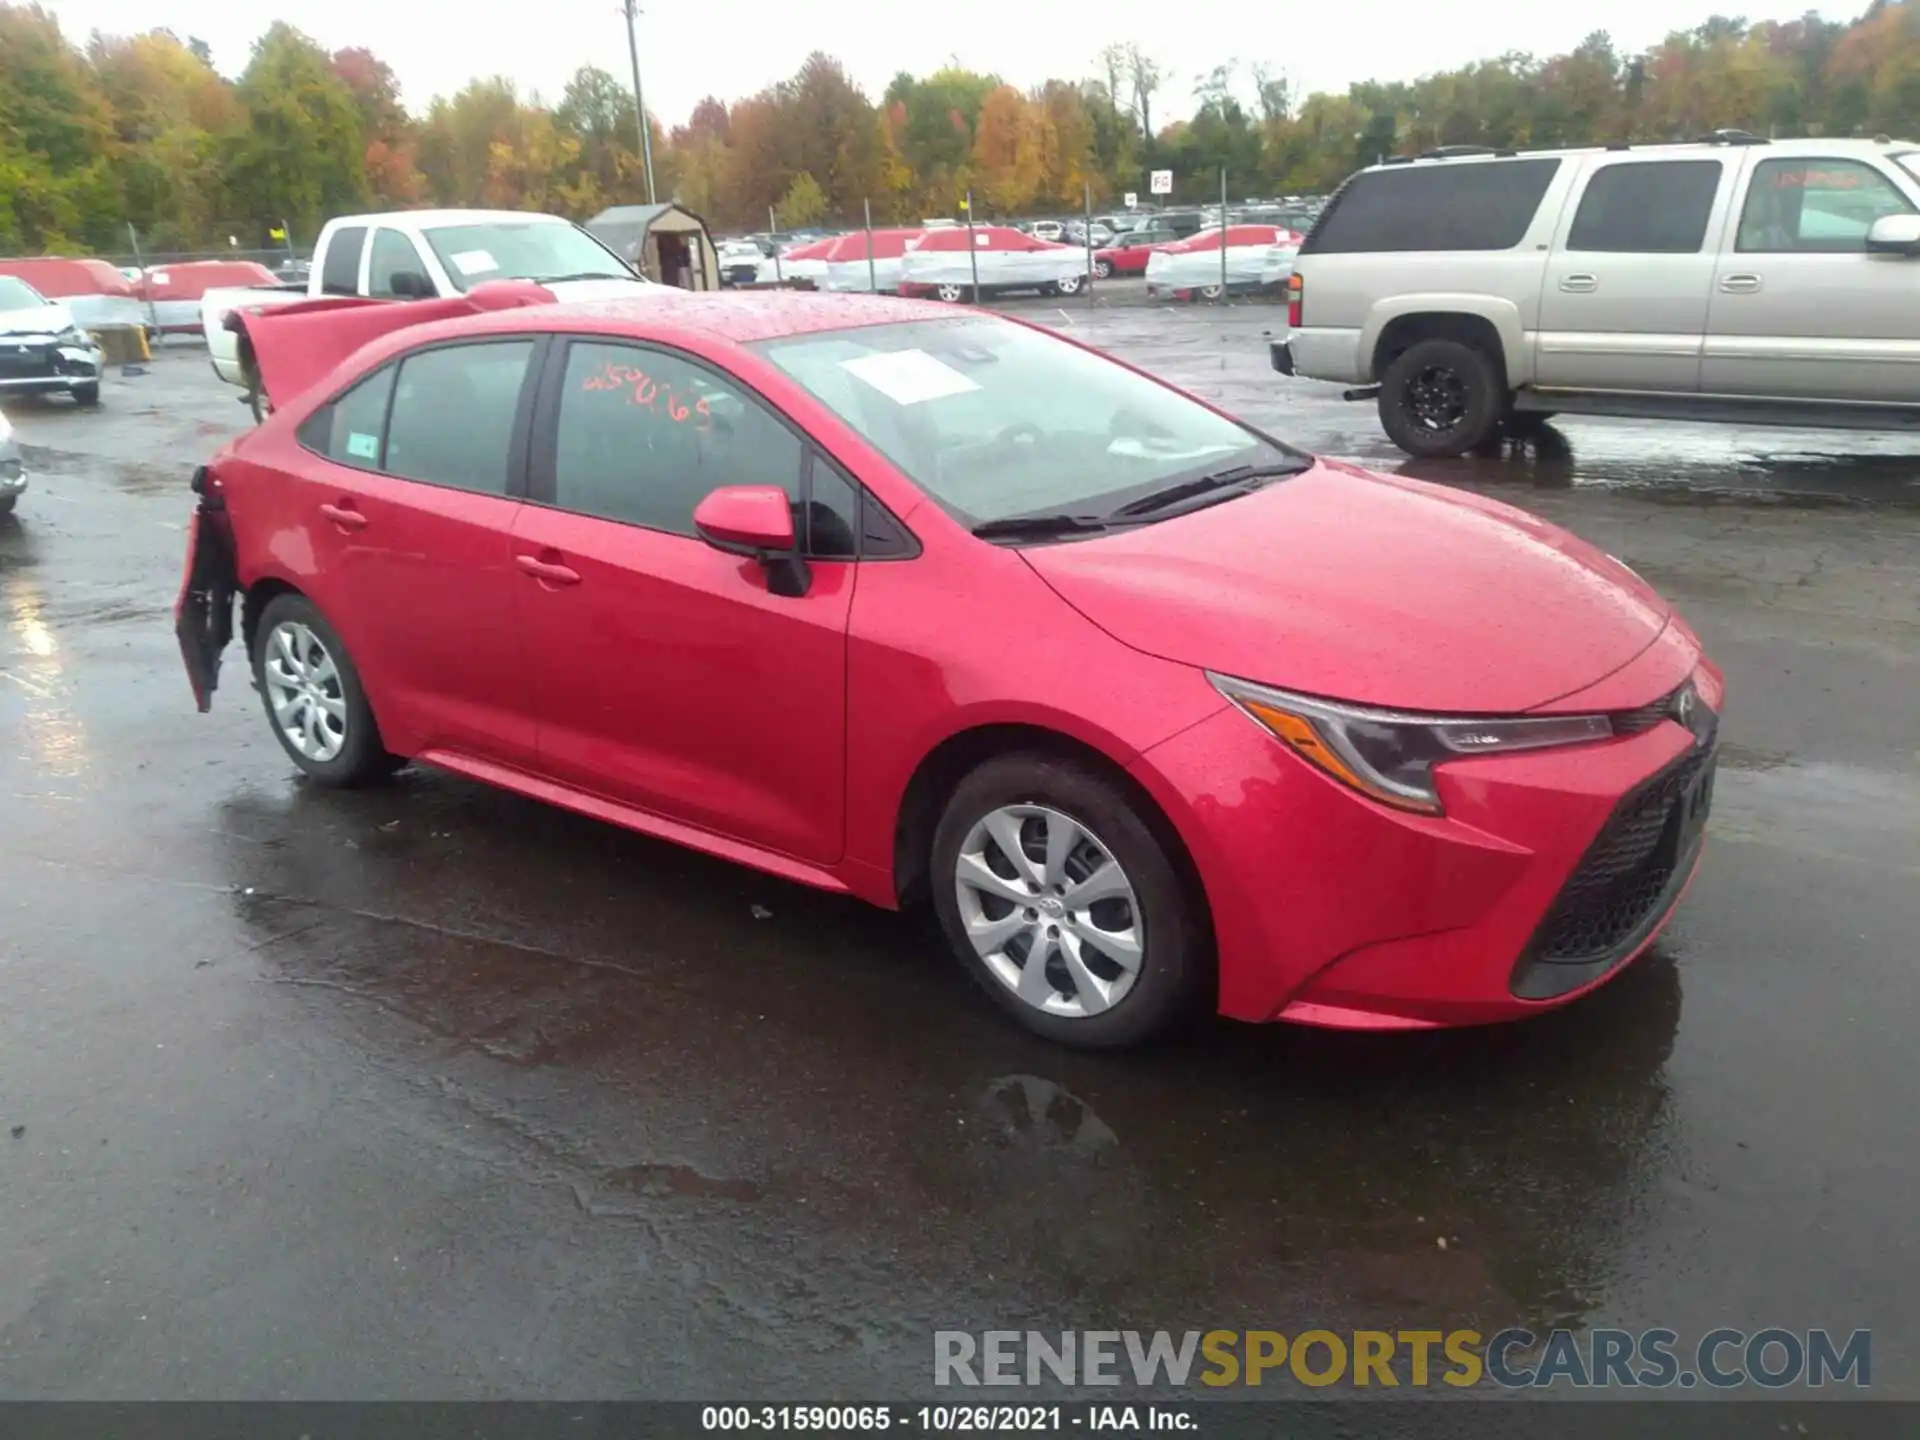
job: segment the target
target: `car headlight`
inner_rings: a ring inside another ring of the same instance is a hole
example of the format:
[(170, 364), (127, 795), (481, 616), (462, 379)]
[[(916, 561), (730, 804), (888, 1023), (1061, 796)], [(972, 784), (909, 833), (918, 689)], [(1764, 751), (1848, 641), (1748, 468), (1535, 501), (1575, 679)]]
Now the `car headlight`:
[(58, 345), (92, 349), (92, 341), (88, 334), (77, 325), (72, 325), (59, 333), (55, 338)]
[(1208, 672), (1209, 678), (1220, 693), (1304, 760), (1340, 782), (1386, 805), (1432, 815), (1442, 812), (1432, 772), (1436, 763), (1477, 754), (1573, 745), (1610, 738), (1615, 732), (1606, 715), (1494, 717), (1419, 716), (1308, 697)]

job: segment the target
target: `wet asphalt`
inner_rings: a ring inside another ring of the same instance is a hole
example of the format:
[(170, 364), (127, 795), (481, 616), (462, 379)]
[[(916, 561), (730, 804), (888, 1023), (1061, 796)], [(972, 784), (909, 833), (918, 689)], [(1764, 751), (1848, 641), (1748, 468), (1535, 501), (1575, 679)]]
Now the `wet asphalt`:
[(934, 1329), (1625, 1326), (1872, 1329), (1875, 1393), (1920, 1395), (1913, 1211), (1920, 878), (1920, 443), (1849, 434), (1567, 421), (1520, 453), (1417, 467), (1387, 445), (1369, 408), (1266, 368), (1272, 307), (1020, 306), (1318, 450), (1475, 489), (1537, 510), (1624, 559), (1678, 602), (1727, 672), (1730, 696), (1711, 842), (1694, 890), (1659, 948), (1595, 996), (1540, 1021), (1486, 1031), (1377, 1038), (1219, 1024), (1149, 1051), (1093, 1057), (1054, 1049), (1003, 1024), (943, 954), (931, 929), (429, 771), (367, 793), (323, 793), (297, 782), (232, 657), (212, 715), (195, 714), (170, 630), (193, 467), (248, 418), (191, 346), (168, 347), (141, 378), (110, 378), (101, 412), (10, 401), (35, 477), (15, 519), (0, 522), (0, 1395), (57, 1398), (896, 1397), (929, 1395)]

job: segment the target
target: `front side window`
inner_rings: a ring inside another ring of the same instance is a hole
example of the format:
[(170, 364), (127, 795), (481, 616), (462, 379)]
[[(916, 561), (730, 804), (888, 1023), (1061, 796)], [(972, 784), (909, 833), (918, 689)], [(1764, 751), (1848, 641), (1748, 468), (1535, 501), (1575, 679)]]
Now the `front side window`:
[(804, 334), (760, 343), (756, 348), (845, 421), (951, 513), (970, 524), (1065, 508), (1098, 510), (1179, 479), (1242, 464), (1291, 464), (1305, 460), (1156, 381), (1039, 330), (985, 316)]
[(1570, 228), (1567, 251), (1658, 254), (1691, 254), (1700, 252), (1724, 167), (1720, 160), (1623, 162), (1602, 167), (1591, 175)]
[(1559, 158), (1429, 162), (1364, 171), (1353, 176), (1331, 199), (1302, 247), (1301, 254), (1505, 250), (1521, 243), (1561, 163)]
[(528, 364), (535, 345), (530, 339), (444, 346), (410, 354), (401, 362), (393, 398), (382, 469), (388, 474), (482, 494), (505, 495), (508, 489), (513, 429)]
[(397, 367), (390, 363), (311, 415), (301, 426), (298, 437), (302, 445), (340, 465), (372, 471), (380, 468), (389, 401)]
[(453, 285), (463, 293), (479, 283), (504, 279), (521, 279), (539, 282), (601, 278), (637, 280), (633, 270), (584, 231), (571, 224), (533, 221), (501, 221), (429, 228), (422, 235), (441, 262)]
[(336, 230), (327, 243), (322, 264), (322, 294), (351, 296), (359, 294), (359, 271), (367, 234), (365, 226), (348, 226)]
[(800, 440), (759, 402), (716, 372), (675, 355), (630, 345), (576, 342), (570, 346), (558, 413), (553, 502), (565, 510), (692, 537), (694, 508), (716, 487), (747, 484), (780, 486), (797, 503), (800, 493), (802, 449)]
[(1863, 251), (1867, 234), (1875, 220), (1887, 215), (1913, 213), (1913, 208), (1887, 177), (1872, 166), (1854, 160), (1817, 158), (1767, 159), (1755, 165), (1738, 231), (1737, 248), (1743, 252), (1826, 253)]
[(368, 295), (377, 298), (394, 298), (393, 278), (396, 273), (409, 272), (426, 279), (426, 268), (412, 240), (399, 230), (383, 227), (375, 232), (369, 263)]

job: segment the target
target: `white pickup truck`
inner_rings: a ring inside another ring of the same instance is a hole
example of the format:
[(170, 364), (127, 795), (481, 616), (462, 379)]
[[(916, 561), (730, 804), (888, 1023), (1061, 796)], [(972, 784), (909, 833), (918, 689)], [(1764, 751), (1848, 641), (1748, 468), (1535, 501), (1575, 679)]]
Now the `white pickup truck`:
[(457, 296), (488, 280), (517, 279), (537, 281), (563, 300), (598, 299), (633, 293), (637, 288), (658, 289), (586, 231), (561, 217), (535, 213), (481, 210), (428, 210), (342, 217), (328, 222), (320, 233), (307, 284), (209, 289), (201, 301), (201, 323), (215, 371), (223, 380), (247, 390), (257, 416), (267, 407), (240, 336), (226, 327), (229, 315), (326, 297), (362, 297), (399, 300)]

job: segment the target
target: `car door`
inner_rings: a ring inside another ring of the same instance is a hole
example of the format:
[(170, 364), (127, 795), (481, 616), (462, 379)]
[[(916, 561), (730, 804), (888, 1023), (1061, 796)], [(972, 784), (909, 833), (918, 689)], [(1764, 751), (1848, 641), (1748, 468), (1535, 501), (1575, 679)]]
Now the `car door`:
[(540, 709), (541, 770), (562, 783), (699, 828), (819, 864), (838, 860), (843, 845), (846, 644), (857, 566), (844, 546), (810, 562), (811, 585), (802, 596), (774, 594), (761, 564), (711, 548), (694, 534), (692, 510), (713, 488), (734, 484), (779, 485), (799, 505), (814, 469), (805, 437), (739, 381), (681, 353), (627, 342), (576, 337), (554, 354), (542, 396), (527, 506), (515, 528), (514, 559), (521, 567), (519, 614)]
[(1738, 166), (1719, 158), (1634, 160), (1629, 155), (1593, 160), (1562, 216), (1542, 281), (1536, 342), (1535, 383), (1543, 387), (1654, 392), (1691, 392), (1697, 388), (1719, 235), (1730, 203)]
[(342, 632), (382, 723), (416, 752), (450, 751), (530, 769), (537, 759), (535, 718), (529, 702), (515, 612), (521, 581), (511, 559), (511, 533), (523, 492), (525, 439), (539, 337), (517, 336), (437, 345), (410, 352), (378, 370), (303, 422), (298, 440), (316, 459), (304, 478), (307, 562), (324, 580), (325, 592), (314, 597)]
[(1753, 153), (1740, 200), (1739, 219), (1718, 262), (1703, 360), (1702, 389), (1713, 394), (1920, 403), (1920, 268), (1904, 256), (1867, 253), (1864, 240), (1873, 222), (1884, 215), (1916, 213), (1914, 182), (1891, 166), (1860, 158), (1812, 155), (1773, 157)]

